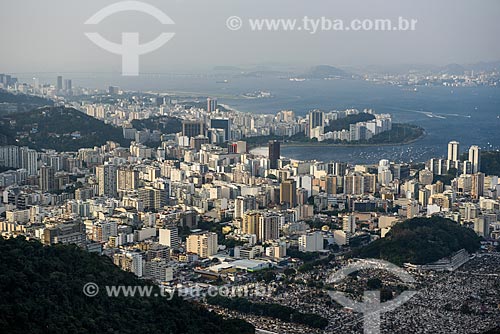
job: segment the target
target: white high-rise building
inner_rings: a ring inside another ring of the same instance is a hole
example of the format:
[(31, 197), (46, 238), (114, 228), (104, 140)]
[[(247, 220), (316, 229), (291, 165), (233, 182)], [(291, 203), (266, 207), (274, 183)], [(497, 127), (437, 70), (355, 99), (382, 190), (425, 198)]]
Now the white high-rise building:
[(451, 141), (448, 145), (448, 160), (451, 161), (459, 161), (459, 142), (455, 141)]
[(19, 147), (12, 145), (8, 145), (10, 146), (0, 146), (0, 166), (10, 167), (15, 168), (19, 168)]
[(470, 147), (468, 161), (470, 161), (471, 165), (471, 170), (472, 174), (474, 174), (480, 172), (480, 167), (481, 160), (480, 156), (481, 150), (479, 146), (474, 145)]
[(314, 252), (323, 250), (323, 236), (322, 232), (318, 231), (314, 232), (300, 236), (298, 240), (299, 244), (299, 251), (306, 252)]
[(38, 153), (34, 150), (27, 147), (21, 147), (20, 150), (21, 155), (20, 158), (21, 167), (27, 170), (29, 176), (37, 175), (38, 167)]
[(419, 202), (415, 200), (409, 200), (407, 206), (407, 218), (410, 219), (416, 217), (419, 213)]
[(179, 241), (178, 230), (175, 226), (171, 228), (167, 228), (161, 229), (159, 231), (159, 243), (162, 245), (167, 246), (173, 249), (175, 249), (179, 248)]
[(355, 233), (356, 229), (356, 216), (354, 215), (348, 215), (343, 217), (343, 231), (347, 233)]

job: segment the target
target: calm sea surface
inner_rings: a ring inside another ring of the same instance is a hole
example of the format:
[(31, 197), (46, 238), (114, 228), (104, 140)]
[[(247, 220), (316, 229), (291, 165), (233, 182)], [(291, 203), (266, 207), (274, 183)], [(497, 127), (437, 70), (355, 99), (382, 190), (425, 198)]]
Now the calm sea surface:
[[(285, 79), (263, 77), (257, 78), (214, 75), (148, 75), (135, 78), (111, 77), (83, 74), (68, 74), (64, 76), (73, 79), (73, 86), (95, 87), (104, 88), (110, 85), (117, 85), (124, 89), (175, 93), (186, 96), (208, 96), (217, 97), (219, 102), (241, 111), (257, 113), (275, 113), (281, 110), (293, 110), (299, 115), (303, 115), (312, 109), (335, 110), (372, 108), (378, 113), (391, 113), (394, 121), (415, 124), (424, 128), (427, 134), (424, 138), (409, 145), (372, 147), (319, 147), (315, 149), (308, 147), (283, 147), (282, 155), (296, 159), (311, 159), (344, 161), (354, 163), (373, 163), (383, 158), (395, 161), (423, 161), (432, 157), (445, 156), (447, 143), (451, 140), (458, 140), (461, 145), (461, 152), (466, 151), (471, 144), (480, 145), (483, 149), (494, 150), (500, 149), (500, 88), (484, 87), (473, 88), (419, 87), (415, 91), (395, 86), (383, 85), (351, 80), (310, 80), (295, 82)], [(273, 98), (251, 99), (246, 98), (241, 95), (256, 91), (266, 91), (272, 94)], [(53, 80), (52, 75), (44, 77), (40, 75), (40, 79)], [(221, 83), (226, 78), (228, 83)]]

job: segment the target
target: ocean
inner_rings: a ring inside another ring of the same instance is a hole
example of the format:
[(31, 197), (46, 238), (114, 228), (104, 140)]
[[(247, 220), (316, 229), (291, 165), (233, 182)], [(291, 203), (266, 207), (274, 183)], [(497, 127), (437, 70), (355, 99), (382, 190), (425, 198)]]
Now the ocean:
[[(69, 74), (64, 76), (72, 78), (74, 86), (105, 88), (109, 85), (117, 85), (126, 90), (165, 92), (187, 96), (209, 96), (217, 98), (219, 102), (241, 111), (255, 113), (275, 113), (281, 110), (293, 110), (298, 115), (305, 115), (310, 109), (335, 110), (372, 108), (378, 113), (390, 113), (393, 117), (393, 121), (419, 125), (427, 131), (425, 137), (409, 145), (362, 147), (321, 147), (314, 149), (307, 147), (282, 147), (282, 155), (295, 159), (309, 159), (341, 161), (352, 163), (375, 163), (382, 158), (398, 162), (421, 161), (445, 155), (448, 141), (455, 140), (460, 141), (460, 151), (465, 153), (470, 145), (478, 145), (484, 150), (500, 150), (500, 89), (495, 87), (445, 87), (441, 86), (419, 87), (415, 90), (391, 85), (373, 83), (357, 80), (321, 80), (291, 81), (286, 78), (212, 75), (148, 75), (129, 78), (82, 74)], [(264, 91), (272, 93), (272, 98), (247, 98), (242, 94)]]

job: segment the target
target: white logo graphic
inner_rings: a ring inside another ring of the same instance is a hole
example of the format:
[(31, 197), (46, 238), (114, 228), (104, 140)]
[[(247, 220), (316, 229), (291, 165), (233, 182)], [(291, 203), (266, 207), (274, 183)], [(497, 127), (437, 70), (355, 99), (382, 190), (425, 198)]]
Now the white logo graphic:
[[(328, 294), (331, 298), (345, 307), (351, 308), (355, 312), (363, 313), (364, 317), (364, 334), (376, 334), (380, 333), (380, 318), (381, 314), (395, 309), (403, 304), (413, 297), (418, 292), (414, 291), (405, 291), (393, 300), (381, 303), (380, 298), (380, 291), (365, 291), (363, 302), (359, 302), (349, 299), (341, 292), (328, 291)], [(329, 277), (328, 283), (337, 283), (341, 281), (350, 274), (357, 271), (365, 269), (376, 269), (388, 271), (396, 276), (405, 283), (415, 283), (414, 278), (402, 269), (391, 263), (382, 260), (372, 259), (367, 260), (360, 260), (345, 267), (337, 271)]]
[(234, 31), (238, 30), (242, 28), (243, 22), (241, 18), (237, 16), (231, 16), (227, 18), (226, 23), (227, 28)]
[[(122, 32), (122, 43), (118, 44), (105, 39), (99, 33), (85, 33), (86, 36), (94, 43), (103, 49), (112, 53), (122, 55), (122, 75), (127, 76), (139, 76), (139, 56), (155, 51), (169, 41), (176, 33), (161, 33), (156, 39), (144, 44), (139, 44), (139, 32)], [(96, 13), (84, 23), (88, 25), (94, 25), (98, 24), (107, 17), (120, 12), (129, 11), (133, 11), (142, 12), (150, 15), (157, 19), (162, 24), (176, 24), (173, 20), (160, 10), (152, 5), (137, 1), (123, 1), (107, 6)]]

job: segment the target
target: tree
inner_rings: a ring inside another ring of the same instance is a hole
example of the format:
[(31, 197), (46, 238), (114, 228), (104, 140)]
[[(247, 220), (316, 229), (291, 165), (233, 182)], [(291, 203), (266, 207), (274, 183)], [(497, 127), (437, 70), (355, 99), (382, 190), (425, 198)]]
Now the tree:
[[(136, 295), (109, 297), (104, 290), (104, 286), (144, 287), (150, 289), (152, 296), (160, 293), (159, 287), (154, 283), (137, 278), (134, 274), (120, 270), (108, 257), (89, 253), (74, 245), (65, 245), (45, 246), (35, 240), (27, 241), (21, 236), (7, 240), (0, 237), (0, 313), (0, 327), (2, 333), (113, 333), (180, 333), (184, 334), (197, 333), (254, 333), (254, 326), (237, 319), (227, 322), (221, 317), (195, 304), (187, 302), (175, 295), (171, 300), (165, 298), (146, 298)], [(81, 292), (83, 287), (91, 282), (102, 288), (101, 292), (91, 298)]]
[(382, 287), (382, 281), (378, 278), (369, 278), (367, 282), (367, 287), (371, 290), (380, 290)]

